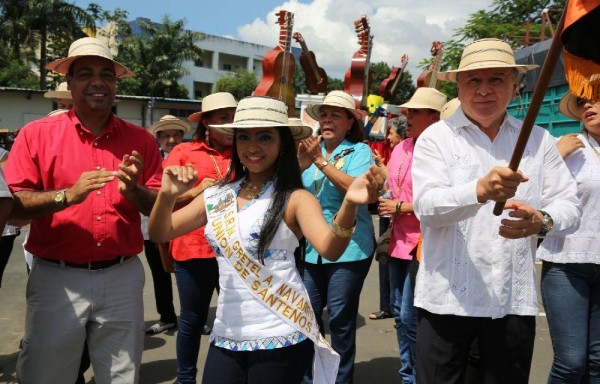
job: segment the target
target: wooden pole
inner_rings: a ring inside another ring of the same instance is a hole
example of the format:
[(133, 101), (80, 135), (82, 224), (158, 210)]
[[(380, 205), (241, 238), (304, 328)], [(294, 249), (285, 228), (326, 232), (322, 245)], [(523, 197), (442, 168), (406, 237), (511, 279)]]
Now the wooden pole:
[[(510, 161), (508, 166), (512, 171), (517, 171), (527, 143), (534, 125), (535, 121), (557, 62), (562, 50), (563, 45), (560, 39), (564, 24), (564, 20), (568, 1), (557, 27), (556, 32), (540, 72), (533, 94), (530, 105), (528, 109)], [(502, 214), (506, 202), (496, 202), (493, 212), (497, 216)]]

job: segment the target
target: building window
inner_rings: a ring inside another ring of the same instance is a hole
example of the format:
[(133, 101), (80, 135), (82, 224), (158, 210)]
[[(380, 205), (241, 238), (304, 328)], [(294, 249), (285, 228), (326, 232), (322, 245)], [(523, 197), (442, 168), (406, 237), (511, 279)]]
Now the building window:
[(197, 60), (196, 60), (194, 64), (197, 67), (202, 67), (200, 68), (204, 67), (204, 62), (202, 58)]
[(224, 63), (223, 65), (223, 69), (226, 71), (232, 71), (232, 66), (233, 65)]

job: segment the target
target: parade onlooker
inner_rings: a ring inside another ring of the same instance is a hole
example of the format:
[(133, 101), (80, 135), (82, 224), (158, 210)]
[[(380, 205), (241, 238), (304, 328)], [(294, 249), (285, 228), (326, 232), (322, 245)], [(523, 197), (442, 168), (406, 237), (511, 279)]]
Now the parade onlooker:
[(73, 102), (71, 93), (68, 87), (67, 82), (61, 82), (58, 86), (56, 90), (50, 91), (45, 92), (43, 96), (47, 98), (55, 99), (56, 103), (57, 103), (56, 110), (70, 110), (73, 106)]
[(23, 347), (17, 363), (17, 376), (21, 383), (72, 383), (76, 380), (83, 348), (86, 339), (96, 382), (101, 383), (137, 383), (143, 345), (143, 297), (144, 273), (142, 264), (137, 257), (144, 247), (139, 213), (149, 213), (155, 199), (162, 172), (160, 155), (154, 139), (145, 129), (126, 122), (113, 115), (112, 108), (115, 101), (117, 79), (135, 75), (128, 68), (113, 60), (109, 47), (102, 41), (90, 37), (77, 40), (70, 45), (68, 57), (49, 63), (46, 68), (65, 75), (72, 94), (74, 107), (71, 111), (31, 122), (22, 129), (14, 144), (6, 168), (6, 177), (14, 196), (14, 214), (16, 218), (32, 219), (27, 249), (35, 256), (27, 284), (27, 306)]
[[(193, 165), (172, 165), (165, 168), (161, 190), (150, 219), (150, 235), (160, 241), (171, 239), (206, 225), (207, 239), (217, 254), (220, 276), (220, 292), (215, 323), (203, 377), (204, 384), (299, 384), (315, 350), (315, 377), (317, 382), (333, 383), (339, 358), (321, 335), (298, 269), (303, 262), (293, 257), (300, 238), (305, 237), (324, 258), (334, 260), (340, 256), (348, 244), (353, 231), (358, 206), (374, 200), (384, 180), (376, 167), (353, 180), (330, 226), (324, 219), (318, 201), (302, 187), (294, 140), (308, 137), (313, 132), (309, 126), (290, 126), (285, 104), (279, 100), (265, 97), (249, 97), (240, 101), (232, 124), (211, 125), (221, 132), (234, 137), (232, 163), (229, 173), (220, 184), (206, 190), (185, 207), (173, 212), (177, 197), (193, 186), (199, 174)], [(234, 181), (228, 182), (235, 172)]]
[[(354, 98), (344, 91), (331, 91), (322, 102), (306, 109), (308, 115), (319, 122), (321, 137), (310, 137), (300, 142), (299, 156), (304, 187), (316, 197), (320, 204), (327, 222), (331, 222), (343, 201), (347, 189), (354, 179), (368, 170), (370, 165), (374, 164), (371, 149), (362, 142), (364, 131), (363, 124), (364, 112), (355, 108)], [(357, 229), (352, 238), (348, 247), (338, 260), (332, 261), (323, 258), (316, 249), (309, 244), (306, 249), (306, 268), (304, 279), (319, 325), (323, 330), (323, 310), (327, 307), (333, 349), (340, 354), (340, 368), (338, 372), (337, 383), (352, 383), (353, 379), (356, 350), (356, 325), (360, 294), (371, 264), (374, 247), (374, 229), (371, 217), (366, 206), (359, 206), (357, 218)]]
[[(6, 232), (6, 222), (12, 209), (12, 196), (5, 181), (2, 169), (0, 167), (0, 228), (4, 228)], [(4, 232), (0, 244), (0, 286), (1, 288), (2, 277), (12, 251), (15, 236), (5, 240)], [(5, 150), (0, 148), (0, 161), (5, 155), (1, 151), (7, 152)]]
[[(440, 73), (437, 78), (457, 82), (460, 106), (452, 116), (429, 127), (419, 138), (415, 146), (412, 170), (413, 182), (414, 211), (420, 221), (423, 240), (415, 291), (415, 304), (418, 308), (417, 339), (417, 376), (420, 383), (455, 383), (463, 380), (472, 341), (477, 338), (480, 356), (481, 381), (493, 383), (528, 383), (535, 332), (535, 317), (538, 313), (534, 260), (538, 235), (570, 233), (577, 229), (581, 212), (576, 186), (549, 133), (540, 127), (533, 128), (518, 172), (507, 167), (523, 122), (507, 114), (506, 108), (516, 92), (519, 74), (536, 66), (516, 65), (510, 45), (497, 39), (482, 39), (465, 46), (458, 69)], [(504, 213), (498, 217), (493, 214), (493, 203), (506, 201)]]
[(579, 229), (571, 234), (545, 237), (536, 256), (543, 261), (541, 285), (542, 295), (554, 353), (553, 362), (547, 383), (579, 383), (583, 382), (600, 383), (600, 242), (597, 237), (600, 227), (600, 101), (592, 101), (576, 97), (570, 93), (566, 93), (559, 104), (560, 111), (565, 115), (583, 123), (583, 131), (575, 137), (569, 136), (561, 138), (557, 144), (570, 172), (576, 180), (583, 211)]
[[(173, 293), (171, 276), (170, 272), (165, 270), (157, 244), (148, 239), (147, 226), (147, 216), (142, 216), (142, 230), (144, 237), (144, 251), (152, 274), (156, 307), (160, 317), (159, 321), (144, 330), (146, 334), (157, 334), (170, 329), (174, 329), (177, 325), (177, 317), (173, 303)], [(184, 135), (191, 130), (190, 126), (185, 122), (171, 115), (165, 115), (155, 124), (150, 127), (149, 131), (154, 134), (158, 142), (161, 155), (165, 158), (175, 146), (183, 142)], [(172, 261), (168, 260), (165, 262), (169, 263)]]
[[(174, 271), (179, 293), (180, 307), (179, 329), (177, 336), (177, 380), (182, 383), (196, 383), (197, 363), (202, 334), (210, 334), (210, 329), (206, 324), (208, 313), (213, 292), (218, 288), (219, 273), (215, 254), (206, 240), (203, 226), (191, 232), (175, 238), (170, 243), (170, 253), (174, 261)], [(194, 166), (198, 173), (198, 181), (194, 187), (178, 198), (178, 207), (190, 202), (205, 189), (222, 180), (227, 173), (230, 163), (232, 138), (216, 131), (209, 125), (232, 123), (237, 103), (231, 94), (223, 92), (206, 96), (203, 100), (201, 110), (189, 116), (190, 122), (198, 124), (193, 136), (193, 141), (180, 144), (174, 148), (164, 162), (163, 166), (179, 165), (184, 166), (189, 164)]]
[(422, 133), (432, 124), (439, 120), (441, 109), (447, 100), (445, 95), (433, 88), (422, 87), (417, 89), (409, 101), (399, 106), (408, 110), (406, 131), (408, 138), (400, 143), (393, 151), (388, 164), (389, 174), (387, 180), (388, 187), (392, 194), (391, 199), (380, 198), (379, 205), (379, 214), (392, 217), (392, 228), (390, 242), (390, 278), (392, 311), (394, 316), (401, 361), (401, 367), (399, 371), (403, 383), (416, 383), (416, 313), (413, 303), (414, 296), (413, 291), (414, 281), (409, 277), (413, 258), (411, 252), (419, 240), (420, 236), (420, 221), (415, 217), (413, 207), (413, 194), (411, 169), (415, 144)]

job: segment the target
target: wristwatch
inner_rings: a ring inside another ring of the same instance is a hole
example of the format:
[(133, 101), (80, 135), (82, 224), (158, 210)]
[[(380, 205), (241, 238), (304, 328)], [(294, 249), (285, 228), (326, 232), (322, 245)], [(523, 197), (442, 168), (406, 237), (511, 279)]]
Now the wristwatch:
[(315, 162), (316, 167), (320, 170), (321, 170), (330, 163), (325, 159), (321, 160), (323, 161), (319, 161)]
[(539, 233), (538, 232), (538, 237), (542, 237), (542, 238), (546, 237), (546, 234), (552, 230), (554, 224), (553, 221), (552, 217), (546, 212), (541, 210), (538, 211), (543, 215), (542, 227)]
[(65, 205), (65, 207), (67, 203), (66, 196), (66, 189), (62, 189), (62, 190), (57, 191), (54, 197), (54, 200), (57, 205)]

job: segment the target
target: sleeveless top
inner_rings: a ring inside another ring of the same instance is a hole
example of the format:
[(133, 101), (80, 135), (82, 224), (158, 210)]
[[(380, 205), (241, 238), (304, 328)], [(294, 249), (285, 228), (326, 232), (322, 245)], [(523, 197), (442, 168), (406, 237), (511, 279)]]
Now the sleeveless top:
[[(285, 323), (274, 313), (256, 300), (243, 284), (224, 258), (216, 244), (216, 236), (209, 220), (205, 228), (206, 239), (216, 253), (219, 267), (219, 280), (220, 290), (216, 315), (210, 342), (216, 346), (235, 351), (248, 351), (280, 348), (296, 344), (306, 339), (304, 335)], [(265, 268), (285, 281), (302, 284), (302, 280), (297, 270), (293, 251), (298, 247), (299, 243), (295, 235), (282, 220), (264, 258)], [(238, 212), (238, 229), (245, 248), (253, 259), (258, 260), (257, 250), (260, 229), (266, 218), (267, 211), (271, 203), (274, 190), (273, 184), (269, 182), (258, 197), (251, 201)], [(241, 187), (242, 179), (231, 184), (237, 195)]]

